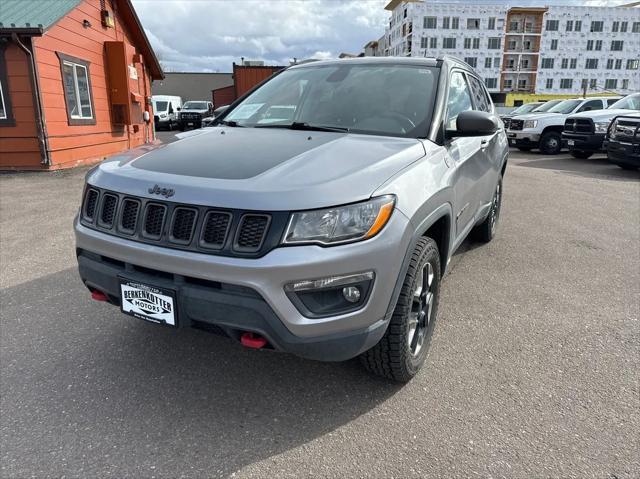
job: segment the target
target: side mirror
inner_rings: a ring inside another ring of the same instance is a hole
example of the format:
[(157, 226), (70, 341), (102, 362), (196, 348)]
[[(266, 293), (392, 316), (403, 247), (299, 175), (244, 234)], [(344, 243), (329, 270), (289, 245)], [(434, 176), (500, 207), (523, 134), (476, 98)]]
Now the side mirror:
[(456, 122), (457, 130), (447, 130), (447, 135), (449, 138), (458, 137), (468, 137), (492, 135), (500, 129), (500, 124), (498, 119), (495, 115), (485, 112), (472, 110), (468, 110), (460, 113), (457, 118)]
[(217, 108), (213, 111), (214, 115), (214, 117), (217, 117), (226, 111), (229, 107), (229, 105), (224, 105)]

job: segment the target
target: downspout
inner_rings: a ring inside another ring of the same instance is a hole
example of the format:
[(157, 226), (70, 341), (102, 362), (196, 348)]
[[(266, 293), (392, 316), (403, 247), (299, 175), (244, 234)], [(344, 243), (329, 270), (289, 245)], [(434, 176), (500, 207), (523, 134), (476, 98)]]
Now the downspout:
[(29, 58), (29, 69), (32, 92), (32, 96), (35, 107), (36, 128), (38, 137), (38, 142), (41, 153), (41, 164), (47, 166), (51, 166), (51, 162), (48, 154), (49, 150), (48, 139), (45, 128), (44, 117), (38, 81), (36, 73), (36, 69), (35, 60), (32, 51), (21, 42), (15, 31), (11, 36), (13, 41)]

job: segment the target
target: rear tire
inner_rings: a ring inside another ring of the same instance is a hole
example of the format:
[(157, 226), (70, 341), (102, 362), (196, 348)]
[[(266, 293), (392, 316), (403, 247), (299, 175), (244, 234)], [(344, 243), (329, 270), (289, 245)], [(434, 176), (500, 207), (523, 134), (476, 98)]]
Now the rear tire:
[(496, 233), (500, 214), (502, 195), (503, 194), (502, 187), (502, 175), (498, 181), (494, 194), (491, 207), (487, 217), (482, 223), (475, 227), (472, 232), (474, 239), (480, 242), (487, 243), (493, 239)]
[(560, 133), (554, 131), (550, 131), (543, 134), (540, 140), (540, 149), (544, 154), (553, 155), (558, 154), (561, 150), (562, 144), (561, 137)]
[(570, 151), (571, 156), (578, 159), (586, 159), (590, 158), (593, 154), (593, 152), (581, 151), (577, 150), (574, 150)]
[(423, 237), (418, 242), (414, 249), (401, 291), (388, 327), (380, 342), (360, 356), (361, 362), (367, 370), (377, 375), (399, 382), (407, 382), (415, 376), (425, 362), (437, 316), (440, 284), (440, 258), (436, 242), (431, 238)]
[(616, 165), (625, 170), (629, 170), (631, 171), (639, 169), (637, 168), (639, 167), (623, 164), (618, 163), (618, 164)]

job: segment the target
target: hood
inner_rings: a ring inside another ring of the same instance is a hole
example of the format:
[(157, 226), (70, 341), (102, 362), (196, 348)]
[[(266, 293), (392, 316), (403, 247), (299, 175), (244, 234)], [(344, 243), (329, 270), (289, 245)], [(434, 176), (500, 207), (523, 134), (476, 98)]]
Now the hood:
[[(163, 199), (148, 192), (156, 185), (175, 190), (171, 201), (184, 203), (253, 210), (294, 210), (326, 207), (367, 199), (383, 183), (402, 169), (425, 155), (425, 147), (421, 140), (328, 132), (316, 132), (275, 129), (213, 127), (204, 132), (152, 150), (135, 150), (104, 162), (88, 175), (87, 181), (96, 186), (143, 197)], [(437, 145), (427, 142), (427, 147), (436, 149)]]
[(578, 118), (589, 118), (596, 122), (603, 122), (612, 120), (614, 117), (622, 115), (627, 116), (631, 115), (634, 116), (640, 113), (640, 112), (636, 110), (620, 109), (607, 109), (603, 110), (588, 111), (582, 112), (570, 116), (569, 119)]
[(520, 120), (527, 120), (531, 119), (540, 120), (544, 120), (554, 118), (562, 118), (564, 115), (556, 113), (538, 112), (540, 113), (529, 113), (515, 116), (514, 118)]

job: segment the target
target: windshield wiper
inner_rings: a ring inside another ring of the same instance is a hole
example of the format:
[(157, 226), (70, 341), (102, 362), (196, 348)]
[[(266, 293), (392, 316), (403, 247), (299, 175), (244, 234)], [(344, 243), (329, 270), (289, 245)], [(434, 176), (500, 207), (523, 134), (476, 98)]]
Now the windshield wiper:
[(304, 122), (294, 122), (290, 124), (271, 124), (255, 125), (255, 128), (279, 128), (295, 130), (310, 131), (342, 132), (350, 132), (349, 128), (343, 127), (326, 126), (318, 125), (312, 125), (308, 123)]
[(244, 126), (237, 123), (236, 121), (232, 120), (220, 120), (220, 122), (218, 123), (231, 127), (244, 127)]

